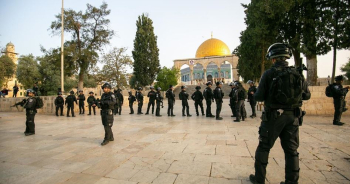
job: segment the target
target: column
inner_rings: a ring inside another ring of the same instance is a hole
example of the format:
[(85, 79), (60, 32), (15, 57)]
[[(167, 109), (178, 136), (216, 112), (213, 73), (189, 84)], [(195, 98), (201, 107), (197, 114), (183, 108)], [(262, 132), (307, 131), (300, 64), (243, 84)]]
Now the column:
[(207, 68), (203, 69), (204, 73), (204, 81), (203, 79), (204, 83), (207, 83), (207, 69), (205, 69)]
[(193, 82), (193, 69), (190, 69), (190, 81), (191, 81), (190, 83), (192, 86)]
[(217, 68), (218, 72), (218, 77), (220, 80), (221, 82), (221, 68), (219, 67)]

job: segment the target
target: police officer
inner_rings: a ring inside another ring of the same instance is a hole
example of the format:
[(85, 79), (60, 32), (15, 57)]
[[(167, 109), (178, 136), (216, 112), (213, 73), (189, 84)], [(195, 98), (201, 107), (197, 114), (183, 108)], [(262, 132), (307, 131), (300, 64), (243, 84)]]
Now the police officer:
[(203, 94), (204, 99), (205, 97), (206, 103), (206, 107), (207, 105), (206, 112), (206, 117), (216, 117), (212, 114), (211, 109), (211, 105), (213, 101), (214, 103), (214, 97), (213, 92), (211, 88), (212, 87), (212, 83), (210, 81), (205, 84), (208, 86), (204, 89)]
[(134, 114), (134, 112), (133, 105), (136, 100), (136, 98), (133, 94), (132, 96), (132, 92), (130, 91), (128, 91), (129, 97), (128, 98), (130, 110), (130, 113), (128, 114)]
[(38, 83), (34, 83), (33, 89), (32, 90), (34, 91), (34, 95), (37, 94), (38, 94), (39, 88), (37, 84)]
[(257, 89), (252, 80), (250, 80), (247, 82), (250, 86), (250, 88), (248, 90), (248, 101), (250, 104), (252, 111), (252, 115), (249, 117), (254, 118), (256, 117), (256, 104), (257, 104), (255, 99), (254, 96), (255, 92), (256, 94)]
[(154, 114), (154, 107), (156, 98), (155, 95), (156, 97), (156, 92), (154, 91), (154, 87), (152, 86), (150, 87), (151, 91), (148, 93), (147, 97), (149, 97), (149, 99), (146, 115), (150, 114), (149, 113), (150, 106), (152, 105), (152, 114)]
[(74, 94), (74, 91), (70, 91), (70, 95), (67, 96), (65, 102), (65, 103), (67, 106), (67, 117), (71, 117), (69, 115), (69, 111), (71, 111), (72, 117), (76, 117), (74, 115), (74, 101), (77, 105), (77, 100)]
[(168, 109), (167, 114), (168, 116), (172, 116), (172, 117), (176, 115), (173, 114), (173, 110), (175, 103), (175, 94), (173, 92), (173, 87), (174, 86), (170, 85), (169, 88), (166, 93), (166, 98), (168, 98)]
[(162, 102), (163, 104), (163, 98), (161, 94), (161, 88), (159, 87), (158, 86), (157, 91), (155, 94), (156, 104), (156, 115), (157, 117), (161, 117), (160, 112), (160, 107)]
[(224, 94), (221, 88), (222, 86), (222, 82), (216, 82), (216, 86), (217, 86), (214, 91), (214, 96), (216, 103), (217, 108), (216, 109), (216, 120), (221, 120), (224, 118), (220, 117), (221, 110), (222, 108), (223, 98)]
[(235, 84), (236, 88), (235, 94), (236, 104), (235, 109), (236, 107), (236, 120), (233, 121), (236, 122), (240, 122), (240, 121), (242, 117), (242, 121), (244, 121), (246, 117), (246, 113), (244, 101), (245, 101), (246, 91), (243, 87), (241, 83), (240, 82), (236, 82)]
[(348, 92), (350, 87), (348, 86), (344, 88), (343, 88), (342, 84), (344, 79), (345, 78), (341, 75), (335, 77), (335, 81), (336, 81), (333, 85), (333, 94), (334, 108), (335, 110), (333, 124), (334, 125), (342, 126), (345, 123), (340, 122), (342, 113), (346, 111), (346, 105), (345, 98)]
[(198, 106), (200, 106), (202, 115), (202, 116), (206, 115), (204, 113), (203, 105), (203, 102), (202, 102), (204, 98), (203, 99), (203, 95), (201, 91), (200, 92), (201, 87), (200, 86), (196, 86), (195, 88), (196, 90), (191, 96), (192, 100), (196, 101), (195, 102), (196, 115), (199, 116)]
[[(267, 58), (272, 60), (273, 66), (262, 75), (257, 91), (254, 95), (255, 100), (264, 102), (264, 111), (262, 115), (262, 121), (259, 130), (259, 143), (255, 155), (255, 175), (250, 175), (250, 181), (253, 183), (265, 183), (266, 169), (268, 162), (269, 152), (278, 137), (281, 139), (281, 144), (285, 154), (285, 181), (280, 184), (297, 184), (299, 177), (299, 161), (297, 149), (299, 145), (299, 119), (302, 113), (300, 108), (302, 100), (308, 100), (311, 95), (305, 82), (302, 75), (297, 76), (298, 73), (292, 67), (288, 67), (288, 63), (285, 59), (289, 59), (292, 55), (291, 49), (286, 45), (282, 43), (275, 43), (268, 48), (267, 53)], [(293, 96), (286, 97), (290, 99), (279, 98), (280, 90), (294, 92)], [(275, 83), (281, 79), (290, 79), (289, 74), (293, 74), (294, 77), (291, 83)], [(284, 72), (280, 71), (290, 70), (292, 73)], [(283, 77), (283, 75), (287, 76), (289, 77)], [(287, 104), (286, 100), (289, 100)]]
[(79, 114), (84, 114), (85, 110), (84, 104), (85, 98), (85, 97), (82, 90), (79, 90), (78, 101), (79, 99)]
[(104, 127), (105, 132), (105, 136), (103, 142), (100, 144), (103, 146), (109, 143), (109, 141), (114, 141), (114, 139), (112, 129), (114, 119), (113, 112), (114, 106), (116, 102), (116, 98), (114, 94), (111, 91), (112, 86), (108, 83), (105, 83), (102, 87), (102, 88), (104, 92), (101, 97), (101, 99), (99, 103), (99, 107), (101, 108), (101, 112), (102, 124)]
[(63, 116), (63, 112), (64, 100), (62, 96), (62, 92), (58, 92), (58, 95), (55, 100), (54, 103), (56, 107), (56, 116), (60, 116), (58, 114), (59, 108), (60, 110), (60, 115)]
[(114, 106), (114, 115), (118, 114), (119, 111), (117, 110), (119, 110), (118, 105), (119, 107), (119, 100), (117, 96), (118, 92), (118, 89), (114, 89), (114, 94), (116, 97), (116, 102)]
[(24, 107), (26, 110), (26, 129), (24, 133), (27, 137), (28, 136), (35, 134), (35, 124), (34, 119), (37, 112), (36, 107), (36, 103), (37, 101), (34, 94), (35, 94), (35, 91), (31, 89), (29, 89), (27, 90), (28, 100), (27, 98), (25, 105), (24, 103)]
[(137, 92), (136, 93), (136, 99), (138, 103), (138, 112), (137, 114), (139, 115), (144, 113), (142, 113), (143, 99), (144, 97), (142, 93), (142, 89), (143, 88), (139, 87)]
[(181, 92), (179, 94), (179, 98), (182, 102), (182, 116), (186, 116), (185, 114), (185, 110), (186, 108), (186, 112), (188, 117), (193, 116), (189, 114), (189, 107), (188, 103), (189, 95), (186, 91), (186, 86), (181, 86)]
[(118, 115), (121, 115), (122, 107), (124, 100), (124, 98), (122, 94), (120, 89), (118, 89), (116, 95), (117, 103), (116, 105), (118, 106), (116, 106), (118, 110), (116, 111), (120, 114)]
[(231, 90), (229, 95), (230, 99), (230, 103), (229, 105), (231, 109), (232, 113), (231, 117), (236, 117), (236, 103), (237, 99), (234, 97), (236, 97), (235, 92), (236, 91), (235, 84), (236, 83), (232, 82), (228, 85), (231, 87)]
[(95, 110), (96, 106), (95, 101), (96, 103), (96, 100), (94, 96), (94, 94), (91, 90), (91, 92), (89, 92), (89, 96), (87, 100), (87, 101), (89, 108), (89, 114), (87, 115), (91, 115), (91, 108), (93, 108), (94, 115), (96, 115), (96, 111)]

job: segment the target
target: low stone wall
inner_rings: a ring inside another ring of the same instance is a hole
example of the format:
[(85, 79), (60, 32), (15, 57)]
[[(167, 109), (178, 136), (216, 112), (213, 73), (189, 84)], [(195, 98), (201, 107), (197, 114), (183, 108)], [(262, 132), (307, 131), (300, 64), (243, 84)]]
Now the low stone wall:
[[(303, 108), (307, 113), (307, 115), (333, 115), (334, 111), (333, 98), (330, 98), (325, 95), (325, 90), (326, 86), (312, 86), (310, 87), (309, 87), (311, 94), (311, 99), (307, 101), (304, 101), (302, 109)], [(347, 103), (347, 107), (349, 108), (350, 102), (350, 94), (348, 94), (346, 98)], [(350, 115), (350, 110), (349, 110), (345, 112), (344, 111), (343, 115)]]

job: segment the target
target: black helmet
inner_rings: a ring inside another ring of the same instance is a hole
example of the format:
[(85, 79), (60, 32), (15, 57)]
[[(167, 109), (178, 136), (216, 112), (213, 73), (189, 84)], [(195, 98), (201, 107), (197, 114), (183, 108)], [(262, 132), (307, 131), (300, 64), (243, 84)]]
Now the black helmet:
[(221, 82), (216, 82), (216, 84), (217, 86), (223, 83)]
[(106, 84), (102, 85), (101, 89), (102, 87), (102, 89), (107, 88), (112, 89), (112, 86), (108, 83), (104, 83)]
[(208, 86), (208, 85), (212, 85), (212, 83), (213, 82), (209, 81), (205, 84)]
[(83, 92), (83, 90), (79, 90), (79, 92)]
[(88, 93), (90, 94), (95, 94), (92, 92), (92, 91)]
[(344, 79), (343, 75), (340, 75), (335, 77), (335, 81), (340, 81), (344, 80)]
[(181, 89), (186, 89), (188, 87), (184, 86), (181, 86)]
[(169, 88), (172, 88), (173, 86), (174, 85), (169, 85)]
[(142, 87), (138, 87), (138, 90), (142, 90)]
[(274, 43), (268, 48), (266, 56), (267, 59), (271, 59), (280, 57), (284, 57), (288, 59), (292, 56), (292, 52), (290, 47), (287, 45), (283, 43)]
[(241, 83), (239, 82), (235, 82), (235, 86), (237, 87), (241, 86)]
[(158, 86), (157, 91), (160, 91), (162, 89), (159, 87)]
[(58, 95), (62, 95), (62, 92), (58, 92)]
[(150, 86), (150, 89), (154, 89), (154, 87), (152, 86)]
[(200, 86), (197, 86), (194, 88), (198, 90), (202, 88)]
[(132, 93), (129, 89), (128, 93), (131, 94)]
[(114, 93), (117, 93), (119, 91), (116, 89), (114, 89)]
[(70, 94), (74, 94), (74, 93), (73, 89), (71, 92), (70, 90)]
[(249, 80), (248, 79), (247, 84), (252, 84), (250, 83), (254, 84), (255, 83), (251, 80)]
[(230, 82), (229, 86), (234, 86), (236, 84), (234, 82)]
[(32, 89), (27, 89), (27, 95), (29, 93), (33, 93), (34, 95), (35, 91)]

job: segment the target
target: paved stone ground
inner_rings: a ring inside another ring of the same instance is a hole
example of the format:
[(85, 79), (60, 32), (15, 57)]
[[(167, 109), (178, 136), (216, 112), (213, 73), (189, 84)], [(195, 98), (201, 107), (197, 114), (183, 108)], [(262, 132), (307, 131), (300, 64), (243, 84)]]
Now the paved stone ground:
[[(36, 135), (27, 137), (23, 135), (25, 118), (25, 113), (0, 113), (0, 183), (7, 184), (15, 184), (19, 183), (48, 184), (60, 183), (85, 184), (151, 184), (249, 184), (248, 177), (254, 171), (253, 158), (258, 141), (258, 127), (261, 122), (258, 118), (239, 123), (233, 123), (227, 101), (225, 100), (223, 113), (224, 121), (218, 121), (200, 116), (182, 117), (180, 103), (176, 103), (175, 111), (177, 116), (173, 118), (165, 116), (157, 118), (151, 115), (129, 115), (129, 110), (125, 108), (121, 116), (116, 115), (113, 128), (115, 141), (105, 146), (100, 146), (104, 132), (99, 116), (79, 116), (72, 118), (38, 114), (36, 118)], [(347, 125), (340, 127), (331, 125), (332, 117), (312, 116), (305, 118), (304, 124), (300, 129), (300, 160), (301, 174), (300, 183), (304, 184), (313, 183), (350, 183), (350, 117), (342, 118)], [(284, 179), (284, 155), (278, 140), (270, 154), (267, 177), (268, 183), (278, 183)], [(190, 109), (194, 116), (194, 108), (191, 104)], [(160, 112), (166, 115), (166, 107)], [(251, 108), (247, 108), (249, 116)]]

